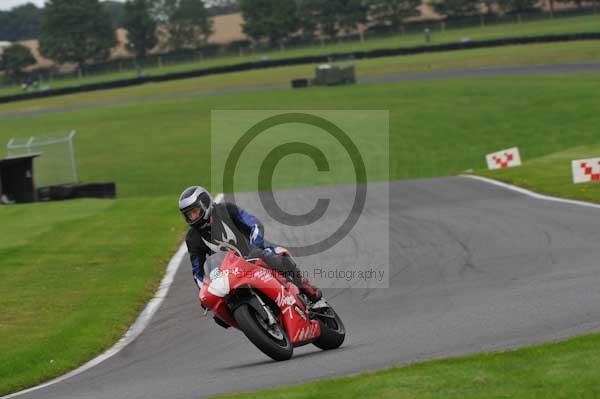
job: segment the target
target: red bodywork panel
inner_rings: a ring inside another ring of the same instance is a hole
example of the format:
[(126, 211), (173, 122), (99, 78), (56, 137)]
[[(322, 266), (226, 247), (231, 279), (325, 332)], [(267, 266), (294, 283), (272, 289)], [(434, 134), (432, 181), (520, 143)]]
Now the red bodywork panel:
[[(229, 252), (223, 261), (218, 274), (213, 281), (210, 276), (206, 276), (200, 291), (199, 296), (202, 305), (214, 312), (216, 316), (230, 325), (237, 328), (237, 324), (227, 304), (230, 296), (239, 288), (252, 287), (255, 291), (259, 291), (276, 303), (280, 310), (279, 321), (286, 331), (293, 345), (298, 346), (308, 343), (319, 337), (321, 332), (319, 321), (309, 319), (308, 313), (302, 301), (298, 299), (299, 289), (277, 272), (267, 267), (263, 260), (259, 259), (252, 263), (238, 256), (233, 252)], [(227, 278), (227, 282), (222, 281)]]

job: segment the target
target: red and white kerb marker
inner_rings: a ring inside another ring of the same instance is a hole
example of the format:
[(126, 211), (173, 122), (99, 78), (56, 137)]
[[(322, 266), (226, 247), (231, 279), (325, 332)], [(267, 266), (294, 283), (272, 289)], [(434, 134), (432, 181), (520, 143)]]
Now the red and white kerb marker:
[(512, 148), (500, 151), (486, 155), (486, 159), (488, 167), (488, 169), (492, 170), (497, 169), (502, 169), (521, 165), (521, 160), (519, 151), (517, 147)]
[(592, 159), (572, 160), (573, 183), (600, 182), (600, 158), (590, 158)]

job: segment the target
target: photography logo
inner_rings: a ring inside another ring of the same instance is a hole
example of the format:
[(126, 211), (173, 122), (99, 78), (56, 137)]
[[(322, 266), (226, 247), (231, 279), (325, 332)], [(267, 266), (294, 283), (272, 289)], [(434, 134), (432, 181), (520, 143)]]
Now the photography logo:
[[(388, 141), (388, 112), (378, 111), (214, 111), (212, 115), (211, 148), (212, 189), (224, 192), (226, 202), (233, 203), (259, 217), (264, 222), (266, 239), (287, 249), (296, 259), (302, 271), (312, 280), (316, 280), (325, 288), (334, 286), (353, 287), (385, 286), (388, 278), (389, 262), (388, 214), (389, 208), (388, 176), (389, 168)], [(365, 210), (376, 204), (377, 217), (371, 220), (365, 216)], [(380, 182), (374, 190), (367, 182), (374, 179)], [(370, 200), (375, 195), (378, 201)]]

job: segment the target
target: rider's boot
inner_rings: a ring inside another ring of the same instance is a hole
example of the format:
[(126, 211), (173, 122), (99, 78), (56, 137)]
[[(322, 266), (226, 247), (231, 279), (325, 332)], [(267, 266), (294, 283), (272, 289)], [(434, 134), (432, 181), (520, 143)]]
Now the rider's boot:
[(265, 259), (269, 265), (277, 270), (281, 270), (285, 276), (293, 282), (308, 299), (312, 303), (316, 302), (322, 298), (322, 294), (321, 290), (311, 284), (307, 278), (302, 276), (302, 274), (297, 267), (295, 262), (291, 256), (270, 256)]
[(307, 278), (303, 277), (301, 282), (302, 282), (301, 286), (300, 287), (301, 292), (306, 295), (309, 300), (314, 303), (315, 302), (319, 301), (322, 297), (322, 293), (320, 289), (312, 285)]

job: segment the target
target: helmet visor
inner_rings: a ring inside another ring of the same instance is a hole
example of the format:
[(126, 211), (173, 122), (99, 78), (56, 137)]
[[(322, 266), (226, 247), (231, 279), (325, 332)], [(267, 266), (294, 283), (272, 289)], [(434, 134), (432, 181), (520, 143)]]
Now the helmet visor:
[(205, 211), (202, 207), (198, 206), (185, 210), (184, 214), (186, 221), (190, 224), (194, 224), (201, 220), (204, 216), (205, 215)]

